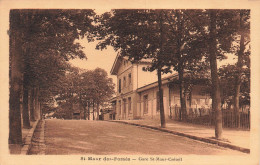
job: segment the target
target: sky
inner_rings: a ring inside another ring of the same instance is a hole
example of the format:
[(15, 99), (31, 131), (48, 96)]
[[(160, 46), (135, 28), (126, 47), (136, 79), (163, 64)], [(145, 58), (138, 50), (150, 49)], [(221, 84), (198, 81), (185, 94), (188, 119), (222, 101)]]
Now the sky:
[[(88, 39), (80, 39), (76, 41), (74, 41), (80, 43), (84, 48), (83, 50), (87, 57), (87, 60), (83, 59), (85, 60), (78, 59), (70, 60), (70, 62), (72, 65), (83, 69), (92, 70), (96, 69), (98, 67), (104, 69), (108, 73), (108, 77), (113, 79), (113, 81), (116, 85), (116, 76), (112, 76), (110, 73), (110, 71), (111, 69), (117, 54), (111, 46), (108, 46), (107, 49), (99, 50), (95, 49), (96, 46), (99, 41), (92, 42), (88, 43), (87, 40)], [(102, 7), (104, 8), (94, 9), (94, 10), (96, 14), (100, 15), (111, 10), (112, 9), (108, 8)]]
[(114, 83), (116, 84), (116, 76), (112, 76), (110, 73), (110, 71), (111, 69), (117, 54), (111, 46), (108, 46), (107, 49), (102, 50), (96, 50), (95, 48), (98, 41), (88, 43), (86, 39), (82, 39), (82, 40), (75, 41), (79, 43), (85, 48), (83, 50), (87, 57), (87, 60), (83, 59), (85, 60), (78, 59), (70, 60), (70, 62), (72, 65), (83, 69), (92, 70), (96, 69), (98, 67), (103, 69), (107, 71), (108, 75), (108, 77), (112, 78)]

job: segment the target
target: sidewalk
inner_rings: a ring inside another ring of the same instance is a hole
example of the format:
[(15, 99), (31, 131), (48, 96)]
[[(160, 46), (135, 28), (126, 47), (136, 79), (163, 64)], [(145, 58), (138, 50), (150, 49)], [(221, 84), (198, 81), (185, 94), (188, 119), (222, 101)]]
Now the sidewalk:
[(237, 150), (242, 151), (240, 152), (250, 153), (250, 131), (225, 128), (223, 130), (223, 140), (218, 140), (214, 139), (215, 135), (215, 128), (211, 126), (195, 125), (195, 124), (180, 122), (172, 120), (170, 120), (166, 121), (166, 128), (160, 128), (160, 121), (158, 120), (117, 120), (113, 122), (118, 122), (128, 124), (144, 127), (146, 127), (178, 135), (183, 136), (197, 140), (198, 140), (219, 145), (220, 146)]
[(40, 120), (37, 120), (33, 122), (32, 121), (30, 122), (31, 126), (31, 128), (29, 129), (22, 128), (22, 145), (16, 144), (9, 144), (10, 155), (11, 154), (23, 154), (23, 155), (27, 154), (30, 148), (31, 144), (31, 140), (34, 132), (39, 121)]

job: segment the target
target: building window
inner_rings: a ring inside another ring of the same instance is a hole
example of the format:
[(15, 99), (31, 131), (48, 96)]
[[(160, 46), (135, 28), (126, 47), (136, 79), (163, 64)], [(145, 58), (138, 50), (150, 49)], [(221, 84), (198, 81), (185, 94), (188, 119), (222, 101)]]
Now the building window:
[[(160, 104), (159, 91), (157, 91), (156, 96), (156, 110), (159, 111), (160, 111)], [(162, 92), (163, 94), (163, 89)]]
[(123, 114), (125, 117), (126, 113), (126, 108), (127, 100), (125, 99), (123, 99)]
[(148, 95), (144, 95), (143, 99), (144, 113), (144, 114), (148, 113)]
[(131, 103), (131, 97), (128, 97), (128, 113), (131, 114), (132, 114)]
[(118, 87), (119, 91), (118, 89), (119, 93), (121, 93), (121, 79), (119, 79), (119, 89)]
[(118, 114), (120, 117), (121, 113), (121, 101), (119, 101), (119, 107)]
[(129, 82), (129, 86), (131, 83), (131, 73), (129, 73), (128, 76)]
[(123, 77), (123, 88), (126, 87), (126, 77)]

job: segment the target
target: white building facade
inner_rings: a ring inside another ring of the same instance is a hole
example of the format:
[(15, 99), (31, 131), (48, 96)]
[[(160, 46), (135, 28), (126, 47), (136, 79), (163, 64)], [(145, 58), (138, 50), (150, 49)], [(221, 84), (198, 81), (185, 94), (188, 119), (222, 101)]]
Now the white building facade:
[[(143, 119), (148, 118), (155, 119), (160, 117), (159, 104), (158, 87), (157, 76), (156, 72), (143, 71), (143, 68), (151, 64), (150, 63), (149, 60), (144, 60), (136, 63), (132, 63), (127, 60), (119, 55), (117, 55), (111, 70), (111, 74), (117, 76), (117, 87), (116, 96), (110, 100), (113, 106), (115, 113), (115, 119), (118, 120)], [(164, 106), (165, 116), (168, 117), (173, 118), (177, 115), (175, 109), (176, 107), (180, 107), (179, 86), (173, 83), (177, 78), (178, 74), (165, 74), (162, 78), (162, 85)], [(198, 108), (201, 107), (209, 107), (211, 103), (210, 97), (206, 94), (202, 93), (204, 86), (198, 85), (193, 85), (193, 89), (187, 102), (187, 108), (194, 107)]]

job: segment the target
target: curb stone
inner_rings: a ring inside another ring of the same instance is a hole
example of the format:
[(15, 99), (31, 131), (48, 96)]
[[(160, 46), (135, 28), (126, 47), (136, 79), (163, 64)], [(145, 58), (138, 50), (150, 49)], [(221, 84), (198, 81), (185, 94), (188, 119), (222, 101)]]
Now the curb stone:
[(35, 130), (39, 122), (39, 118), (33, 125), (26, 137), (25, 140), (24, 144), (21, 150), (21, 155), (27, 155), (31, 147), (31, 141)]
[(38, 154), (42, 155), (45, 155), (45, 151), (46, 147), (45, 142), (45, 135), (44, 137), (45, 131), (45, 120), (43, 120), (41, 124), (41, 129), (40, 136), (39, 145), (41, 148), (41, 152)]
[(241, 147), (224, 142), (219, 141), (214, 139), (200, 137), (184, 133), (179, 132), (157, 127), (145, 125), (133, 123), (130, 123), (122, 121), (109, 121), (112, 122), (122, 123), (125, 124), (132, 125), (136, 126), (143, 127), (151, 129), (160, 131), (169, 133), (180, 136), (183, 136), (191, 139), (200, 141), (209, 143), (218, 145), (219, 146), (235, 150), (246, 153), (250, 154), (250, 149)]

